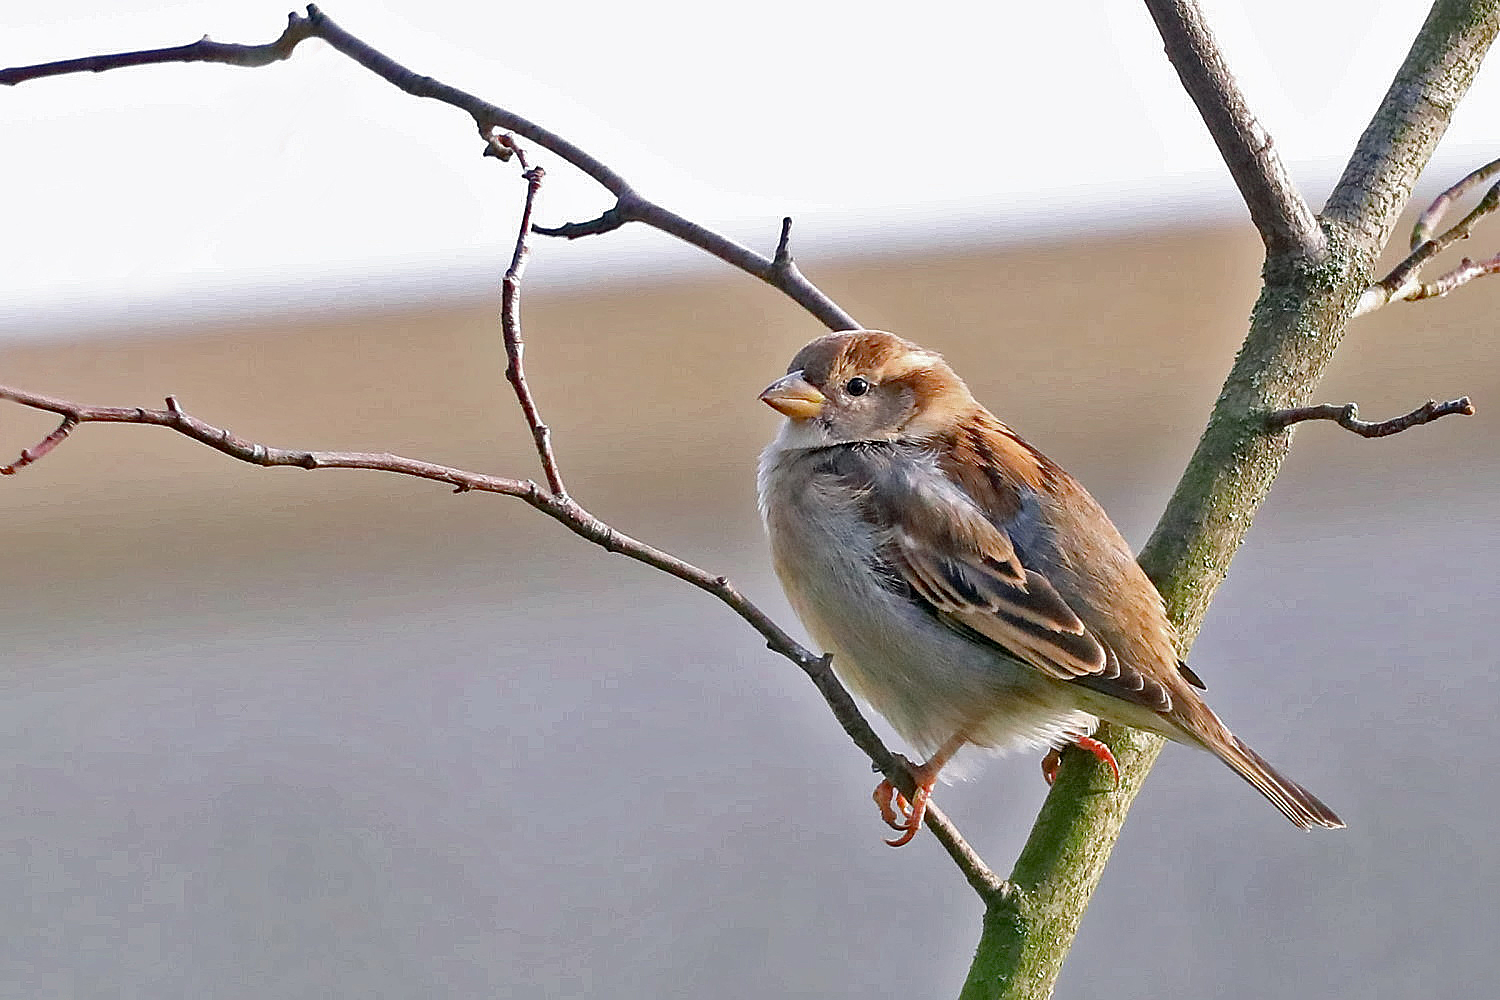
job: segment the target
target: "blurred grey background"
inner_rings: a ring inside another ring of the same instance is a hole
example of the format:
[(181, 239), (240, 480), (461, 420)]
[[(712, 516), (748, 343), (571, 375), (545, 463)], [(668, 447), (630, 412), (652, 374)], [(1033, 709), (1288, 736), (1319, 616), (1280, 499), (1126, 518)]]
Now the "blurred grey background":
[[(804, 678), (712, 599), (645, 568), (593, 548), (516, 502), (373, 474), (252, 469), (156, 428), (88, 426), (40, 464), (0, 483), (4, 657), (0, 989), (6, 997), (915, 997), (955, 995), (978, 931), (979, 904), (929, 838), (892, 852), (868, 798), (874, 779)], [(1213, 703), (1243, 737), (1342, 812), (1349, 831), (1302, 835), (1209, 756), (1170, 747), (1141, 797), (1063, 973), (1058, 995), (1380, 998), (1467, 995), (1495, 977), (1496, 791), (1491, 726), (1500, 704), (1491, 626), (1499, 618), (1496, 288), (1480, 283), (1448, 299), (1357, 320), (1319, 398), (1357, 401), (1370, 419), (1469, 392), (1480, 413), (1368, 442), (1328, 424), (1306, 425), (1193, 650)], [(1176, 220), (1106, 234), (1003, 246), (948, 246), (884, 257), (804, 253), (803, 268), (866, 324), (900, 332), (946, 353), (983, 401), (1089, 485), (1135, 544), (1142, 543), (1191, 449), (1243, 331), (1260, 263), (1250, 227)], [(614, 525), (731, 577), (785, 623), (794, 624), (768, 568), (752, 494), (756, 457), (776, 421), (754, 396), (818, 328), (778, 295), (741, 276), (721, 272), (657, 283), (584, 285), (527, 299), (530, 375), (576, 496)], [(368, 313), (334, 310), (197, 326), (132, 325), (3, 349), (5, 382), (95, 403), (155, 405), (169, 391), (201, 417), (277, 446), (383, 450), (512, 475), (537, 473), (505, 383), (493, 298), (468, 298)], [(994, 867), (1007, 871), (1045, 791), (1034, 757), (1000, 759), (938, 799)], [(53, 426), (42, 414), (0, 409), (0, 449), (8, 460)]]

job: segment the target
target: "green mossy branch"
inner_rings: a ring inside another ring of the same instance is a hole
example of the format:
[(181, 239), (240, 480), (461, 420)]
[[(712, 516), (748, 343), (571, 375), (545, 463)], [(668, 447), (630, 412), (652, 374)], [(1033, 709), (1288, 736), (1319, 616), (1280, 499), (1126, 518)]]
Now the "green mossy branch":
[[(1220, 582), (1289, 451), (1291, 432), (1266, 432), (1265, 414), (1306, 403), (1343, 338), (1349, 318), (1416, 182), (1500, 26), (1500, 0), (1437, 0), (1319, 221), (1328, 242), (1317, 254), (1284, 250), (1266, 258), (1263, 289), (1252, 313), (1249, 329), (1198, 445), (1139, 561), (1161, 591), (1186, 653)], [(1164, 742), (1153, 736), (1106, 724), (1098, 735), (1113, 748), (1121, 767), (1121, 787), (1111, 793), (1107, 773), (1086, 754), (1069, 753), (1009, 880), (1012, 892), (988, 898), (980, 940), (961, 1000), (1045, 1000), (1051, 990), (1131, 804)]]

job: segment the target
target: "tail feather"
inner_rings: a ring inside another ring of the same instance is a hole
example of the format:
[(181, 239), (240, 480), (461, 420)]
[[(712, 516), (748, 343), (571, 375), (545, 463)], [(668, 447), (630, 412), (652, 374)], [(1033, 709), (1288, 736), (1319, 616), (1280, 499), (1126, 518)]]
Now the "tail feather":
[(1237, 738), (1229, 736), (1230, 745), (1214, 748), (1219, 757), (1260, 792), (1297, 826), (1305, 830), (1317, 827), (1340, 829), (1346, 825), (1332, 810), (1306, 789), (1277, 772), (1270, 764)]

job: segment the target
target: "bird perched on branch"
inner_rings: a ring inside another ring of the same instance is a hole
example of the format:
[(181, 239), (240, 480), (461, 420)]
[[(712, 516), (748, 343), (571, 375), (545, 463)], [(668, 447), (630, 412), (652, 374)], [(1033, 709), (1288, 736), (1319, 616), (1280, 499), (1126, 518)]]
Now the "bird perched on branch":
[(1230, 732), (1193, 689), (1202, 683), (1178, 658), (1162, 599), (1103, 510), (1075, 480), (987, 411), (940, 356), (887, 332), (853, 331), (823, 336), (804, 347), (759, 398), (788, 418), (760, 460), (759, 497), (777, 572), (793, 607), (847, 685), (881, 713), (928, 760), (912, 770), (916, 793), (909, 802), (885, 780), (874, 795), (899, 847), (916, 835), (938, 773), (963, 746), (1052, 748), (1080, 743), (1118, 772), (1108, 746), (1089, 737), (1102, 718), (1213, 752), (1302, 829), (1345, 825), (1314, 795), (1280, 774)]

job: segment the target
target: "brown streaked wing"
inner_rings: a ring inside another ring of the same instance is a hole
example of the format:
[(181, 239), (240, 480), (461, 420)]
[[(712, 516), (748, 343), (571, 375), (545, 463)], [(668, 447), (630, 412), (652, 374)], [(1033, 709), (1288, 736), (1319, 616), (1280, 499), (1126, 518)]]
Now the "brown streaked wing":
[[(916, 481), (902, 470), (901, 446), (861, 444), (828, 449), (823, 455), (824, 470), (841, 478), (861, 496), (863, 513), (883, 540), (881, 553), (889, 569), (906, 583), (913, 598), (925, 604), (937, 618), (1058, 680), (1072, 682), (1162, 712), (1171, 707), (1172, 699), (1166, 687), (1123, 662), (1086, 624), (1044, 575), (1025, 566), (1009, 535), (981, 507), (960, 501), (952, 507), (938, 499), (943, 491), (914, 488)], [(1013, 510), (1021, 506), (1014, 486), (997, 481), (996, 492), (1009, 492)]]
[[(937, 611), (979, 634), (1051, 676), (1064, 680), (1106, 671), (1110, 658), (1103, 646), (1045, 577), (1020, 567), (1017, 559), (1005, 564), (1003, 573), (982, 553), (942, 545), (943, 539), (915, 537), (910, 525), (896, 525), (888, 533), (887, 558), (917, 594)], [(1004, 532), (985, 523), (998, 536)], [(998, 543), (984, 547), (998, 549)]]

